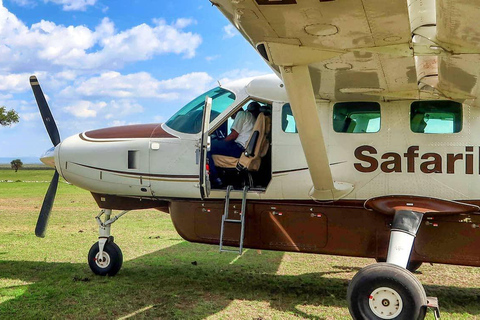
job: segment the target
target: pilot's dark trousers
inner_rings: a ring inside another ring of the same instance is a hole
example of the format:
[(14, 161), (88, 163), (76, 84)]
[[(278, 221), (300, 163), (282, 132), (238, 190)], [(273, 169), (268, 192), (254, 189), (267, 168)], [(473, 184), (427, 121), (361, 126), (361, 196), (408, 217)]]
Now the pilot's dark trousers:
[(212, 140), (211, 148), (207, 155), (209, 161), (210, 175), (210, 181), (215, 181), (215, 179), (219, 177), (213, 160), (212, 155), (215, 154), (229, 156), (239, 158), (244, 151), (244, 147), (234, 141), (216, 140)]

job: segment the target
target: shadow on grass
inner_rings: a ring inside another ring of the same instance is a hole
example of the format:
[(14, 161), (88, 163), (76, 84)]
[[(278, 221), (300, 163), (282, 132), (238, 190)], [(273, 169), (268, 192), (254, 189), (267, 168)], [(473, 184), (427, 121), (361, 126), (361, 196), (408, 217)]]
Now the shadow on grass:
[[(331, 279), (324, 275), (355, 272), (357, 268), (334, 266), (331, 272), (308, 273), (296, 276), (276, 274), (283, 257), (283, 252), (264, 252), (260, 256), (253, 250), (248, 251), (239, 259), (235, 260), (235, 255), (219, 254), (209, 246), (193, 244), (183, 242), (168, 248), (126, 262), (117, 276), (112, 278), (93, 276), (86, 264), (52, 263), (20, 261), (0, 261), (0, 274), (13, 282), (11, 286), (0, 288), (0, 296), (4, 301), (0, 305), (0, 318), (87, 318), (108, 319), (128, 316), (171, 319), (204, 318), (224, 310), (235, 300), (250, 301), (267, 303), (271, 308), (302, 318), (321, 319), (300, 309), (303, 305), (347, 307), (345, 299), (348, 281), (344, 279)], [(427, 287), (427, 292), (432, 291), (440, 298), (454, 294), (460, 298), (456, 301), (449, 297), (450, 304), (441, 307), (445, 311), (479, 314), (478, 289), (443, 287)], [(253, 305), (242, 318), (263, 318), (263, 306)], [(28, 283), (19, 286), (17, 280)], [(234, 313), (225, 317), (236, 317)]]

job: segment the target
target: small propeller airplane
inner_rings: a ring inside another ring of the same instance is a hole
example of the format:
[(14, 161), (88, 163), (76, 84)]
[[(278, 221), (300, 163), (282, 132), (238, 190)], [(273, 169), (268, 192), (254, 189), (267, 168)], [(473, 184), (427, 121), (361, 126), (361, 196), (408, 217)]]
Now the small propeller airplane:
[[(359, 270), (348, 286), (347, 297), (350, 313), (354, 319), (423, 319), (429, 307), (439, 317), (438, 300), (427, 297), (422, 285), (412, 273), (424, 262), (476, 266), (480, 266), (480, 112), (478, 99), (480, 68), (480, 8), (474, 2), (437, 0), (346, 0), (210, 0), (230, 21), (259, 53), (276, 74), (222, 84), (194, 99), (164, 123), (115, 127), (84, 132), (61, 141), (56, 125), (36, 78), (32, 76), (30, 81), (46, 127), (54, 146), (41, 159), (56, 169), (41, 210), (36, 229), (37, 236), (44, 237), (60, 174), (68, 182), (90, 191), (101, 210), (96, 219), (99, 226), (99, 239), (90, 250), (87, 260), (93, 272), (100, 275), (115, 275), (122, 266), (122, 253), (111, 237), (111, 225), (129, 210), (151, 208), (168, 211), (179, 234), (188, 241), (220, 245), (220, 251), (233, 251), (230, 247), (263, 249), (374, 258), (379, 262)], [(261, 109), (244, 154), (239, 158), (214, 155), (213, 161), (227, 187), (212, 188), (206, 154), (210, 141), (226, 136), (232, 125), (228, 118), (253, 101), (259, 102)], [(112, 218), (112, 210), (123, 211)]]

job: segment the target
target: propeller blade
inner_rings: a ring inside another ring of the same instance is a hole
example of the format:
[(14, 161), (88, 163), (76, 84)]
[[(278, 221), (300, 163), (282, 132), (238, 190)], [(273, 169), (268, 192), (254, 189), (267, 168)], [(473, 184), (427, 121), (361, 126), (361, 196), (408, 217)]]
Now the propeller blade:
[(52, 142), (55, 147), (61, 142), (59, 132), (54, 119), (51, 112), (44, 95), (37, 79), (36, 76), (30, 76), (30, 83), (42, 117), (44, 124)]
[(59, 175), (56, 170), (52, 179), (44, 199), (40, 213), (38, 219), (35, 231), (36, 236), (41, 238), (45, 237), (46, 228), (48, 223), (49, 216), (52, 209), (57, 189), (59, 179)]

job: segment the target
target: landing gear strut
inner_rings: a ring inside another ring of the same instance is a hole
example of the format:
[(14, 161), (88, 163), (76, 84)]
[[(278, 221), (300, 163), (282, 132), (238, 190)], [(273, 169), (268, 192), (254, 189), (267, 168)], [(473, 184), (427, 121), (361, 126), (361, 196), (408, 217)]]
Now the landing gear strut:
[[(121, 268), (123, 261), (123, 255), (119, 247), (114, 242), (114, 238), (110, 234), (111, 225), (129, 211), (124, 211), (111, 219), (112, 209), (102, 209), (99, 215), (95, 218), (99, 226), (99, 241), (90, 248), (88, 255), (88, 262), (91, 269), (95, 274), (103, 276), (115, 276)], [(101, 216), (105, 214), (105, 218), (102, 223)]]

